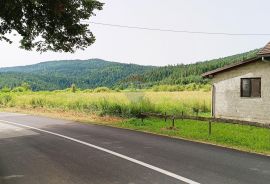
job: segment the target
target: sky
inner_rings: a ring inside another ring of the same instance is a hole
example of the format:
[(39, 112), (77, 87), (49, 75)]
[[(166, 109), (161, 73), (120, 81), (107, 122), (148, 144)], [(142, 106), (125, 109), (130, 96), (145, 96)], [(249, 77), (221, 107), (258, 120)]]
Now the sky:
[[(51, 60), (76, 59), (87, 59), (96, 58), (125, 63), (134, 63), (144, 65), (151, 65), (160, 66), (184, 63), (185, 64), (217, 58), (223, 57), (263, 47), (266, 43), (270, 41), (270, 36), (238, 36), (208, 35), (166, 32), (152, 31), (110, 27), (98, 25), (90, 25), (90, 28), (96, 37), (96, 42), (84, 51), (78, 50), (75, 54), (47, 52), (42, 54), (35, 51), (25, 51), (18, 48), (18, 39), (17, 37), (12, 45), (0, 41), (0, 55), (1, 53), (0, 67), (27, 65)], [(270, 5), (270, 0), (165, 0), (100, 0), (105, 3), (104, 10), (96, 12), (96, 16), (91, 18), (91, 21), (111, 24), (115, 24), (163, 29), (214, 32), (241, 33), (270, 33), (270, 24), (267, 23), (270, 13), (269, 9)]]

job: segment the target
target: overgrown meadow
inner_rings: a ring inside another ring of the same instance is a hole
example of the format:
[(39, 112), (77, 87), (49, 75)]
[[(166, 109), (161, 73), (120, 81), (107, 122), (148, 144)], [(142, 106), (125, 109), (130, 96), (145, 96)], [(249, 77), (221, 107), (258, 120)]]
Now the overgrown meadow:
[(165, 113), (169, 115), (185, 113), (183, 114), (193, 115), (199, 113), (199, 115), (207, 116), (210, 115), (211, 107), (211, 93), (200, 90), (196, 91), (161, 92), (147, 91), (110, 91), (101, 89), (97, 90), (71, 91), (71, 90), (44, 92), (33, 92), (29, 91), (19, 92), (0, 92), (0, 103), (1, 107), (35, 108), (54, 109), (87, 113), (94, 113), (100, 115), (111, 115), (125, 117), (134, 117), (142, 112)]

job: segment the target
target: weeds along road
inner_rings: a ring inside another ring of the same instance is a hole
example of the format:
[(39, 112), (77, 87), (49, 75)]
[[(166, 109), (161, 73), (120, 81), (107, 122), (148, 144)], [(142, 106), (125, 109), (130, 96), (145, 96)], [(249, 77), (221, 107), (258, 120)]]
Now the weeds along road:
[(267, 184), (270, 180), (270, 157), (256, 155), (208, 145), (126, 130), (102, 126), (81, 124), (73, 122), (20, 114), (6, 113), (0, 113), (0, 183), (3, 184), (152, 184), (190, 183), (221, 184)]

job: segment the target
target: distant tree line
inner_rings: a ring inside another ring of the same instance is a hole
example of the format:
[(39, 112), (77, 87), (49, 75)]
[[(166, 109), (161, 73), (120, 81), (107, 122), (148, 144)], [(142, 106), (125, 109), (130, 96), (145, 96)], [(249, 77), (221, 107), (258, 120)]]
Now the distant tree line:
[(184, 85), (192, 83), (201, 84), (205, 84), (209, 83), (209, 79), (202, 78), (201, 74), (224, 66), (230, 64), (243, 61), (252, 57), (256, 57), (258, 49), (248, 52), (231, 56), (212, 60), (202, 62), (198, 62), (194, 64), (187, 64), (171, 65), (163, 67), (159, 67), (152, 70), (148, 71), (141, 75), (133, 75), (121, 81), (118, 85), (124, 88), (130, 85), (133, 86), (137, 86), (137, 88), (143, 88), (155, 85)]

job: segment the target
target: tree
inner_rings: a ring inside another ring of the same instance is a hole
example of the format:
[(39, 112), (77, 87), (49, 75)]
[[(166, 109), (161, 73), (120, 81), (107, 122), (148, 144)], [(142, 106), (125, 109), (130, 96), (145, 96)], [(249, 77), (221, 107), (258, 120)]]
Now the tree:
[(20, 41), (20, 47), (27, 50), (35, 49), (40, 52), (44, 52), (48, 50), (64, 52), (73, 52), (77, 49), (83, 49), (94, 43), (95, 37), (89, 29), (89, 25), (80, 21), (83, 20), (88, 20), (90, 17), (95, 15), (94, 10), (102, 10), (103, 4), (96, 0), (0, 0), (0, 40), (4, 40), (9, 43), (13, 43), (11, 39), (7, 37), (7, 34), (14, 33), (11, 31), (16, 31), (22, 38)]
[(77, 90), (77, 88), (75, 84), (72, 84), (71, 86), (71, 90), (74, 94)]
[(27, 84), (29, 83), (23, 82), (21, 85), (21, 87), (25, 90), (23, 91), (27, 91), (31, 90), (31, 85)]

